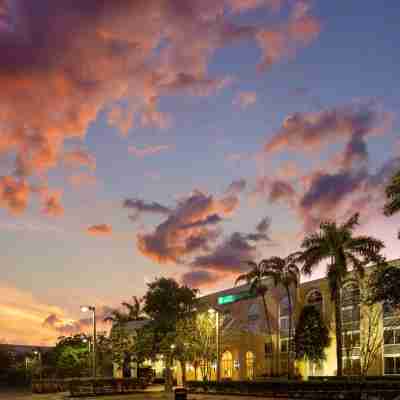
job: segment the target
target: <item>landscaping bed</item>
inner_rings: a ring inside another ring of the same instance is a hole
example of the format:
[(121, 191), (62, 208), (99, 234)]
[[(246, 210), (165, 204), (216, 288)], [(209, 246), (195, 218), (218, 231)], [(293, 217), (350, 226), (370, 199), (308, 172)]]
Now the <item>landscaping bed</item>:
[(130, 393), (140, 389), (145, 389), (148, 385), (148, 379), (132, 379), (98, 378), (73, 378), (69, 379), (36, 380), (32, 382), (32, 393), (48, 393), (65, 392), (69, 391), (72, 397), (103, 395), (106, 394), (115, 394)]
[(187, 387), (190, 393), (225, 394), (232, 394), (254, 396), (262, 396), (276, 398), (329, 400), (340, 399), (358, 400), (363, 399), (374, 398), (388, 400), (395, 400), (400, 394), (400, 379), (372, 379), (366, 380), (343, 378), (336, 378), (334, 379), (325, 378), (306, 381), (287, 381), (281, 380), (249, 381), (207, 382), (191, 381), (187, 382)]

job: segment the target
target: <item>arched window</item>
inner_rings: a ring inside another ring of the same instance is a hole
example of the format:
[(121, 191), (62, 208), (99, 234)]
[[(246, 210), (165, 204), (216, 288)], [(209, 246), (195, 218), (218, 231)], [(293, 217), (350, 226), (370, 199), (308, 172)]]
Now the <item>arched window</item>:
[(250, 351), (247, 351), (246, 354), (246, 373), (247, 379), (254, 379), (255, 359), (254, 353)]
[(306, 299), (306, 303), (313, 306), (320, 311), (321, 315), (322, 314), (323, 306), (323, 299), (321, 293), (318, 289), (312, 289), (307, 295)]
[(221, 361), (221, 377), (224, 378), (232, 378), (233, 372), (233, 357), (231, 352), (230, 351), (226, 351), (222, 354)]

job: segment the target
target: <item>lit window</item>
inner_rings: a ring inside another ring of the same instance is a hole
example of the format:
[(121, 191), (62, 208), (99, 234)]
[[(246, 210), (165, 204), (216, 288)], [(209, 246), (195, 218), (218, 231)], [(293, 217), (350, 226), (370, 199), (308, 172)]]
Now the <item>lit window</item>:
[(247, 352), (246, 353), (246, 374), (248, 379), (254, 379), (254, 375), (255, 359), (254, 353), (250, 351), (249, 351)]
[(396, 356), (392, 357), (384, 357), (384, 374), (389, 375), (400, 374), (400, 356)]
[(222, 377), (225, 378), (231, 378), (233, 373), (233, 360), (232, 353), (229, 351), (225, 351), (222, 355), (221, 361), (222, 373)]

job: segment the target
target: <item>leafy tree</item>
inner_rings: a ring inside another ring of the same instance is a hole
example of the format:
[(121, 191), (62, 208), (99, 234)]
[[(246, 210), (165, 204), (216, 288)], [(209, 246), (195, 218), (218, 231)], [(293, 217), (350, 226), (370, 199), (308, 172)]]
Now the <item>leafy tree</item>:
[[(386, 189), (386, 193), (387, 201), (384, 207), (384, 213), (386, 216), (390, 216), (400, 211), (400, 171), (398, 171), (392, 178), (389, 184)], [(398, 236), (400, 239), (400, 231)]]
[(168, 278), (160, 278), (148, 284), (148, 289), (144, 297), (144, 304), (143, 311), (152, 319), (147, 329), (152, 329), (152, 337), (153, 341), (152, 350), (152, 354), (163, 354), (166, 362), (166, 391), (172, 390), (172, 381), (171, 368), (173, 355), (171, 351), (171, 345), (175, 345), (177, 334), (177, 327), (178, 321), (186, 318), (192, 313), (196, 298), (197, 291), (186, 286), (180, 286), (174, 279)]
[(88, 339), (85, 335), (79, 334), (73, 335), (75, 336), (60, 337), (53, 351), (57, 375), (61, 377), (79, 377), (87, 374), (89, 366), (89, 354), (88, 343), (84, 341)]
[(289, 345), (287, 362), (288, 378), (291, 376), (291, 368), (292, 332), (293, 310), (293, 301), (291, 293), (291, 288), (297, 288), (299, 283), (300, 273), (299, 269), (297, 265), (295, 256), (291, 255), (285, 258), (273, 257), (261, 261), (264, 271), (265, 276), (271, 275), (274, 280), (275, 286), (282, 285), (285, 289), (288, 300), (289, 322)]
[(215, 316), (206, 311), (201, 313), (193, 314), (189, 317), (178, 321), (177, 330), (176, 344), (174, 353), (181, 364), (183, 373), (183, 380), (185, 383), (186, 372), (184, 367), (187, 361), (194, 365), (196, 374), (199, 366), (204, 380), (211, 380), (211, 375), (212, 365), (217, 359), (217, 354), (215, 320)]
[(367, 301), (371, 304), (382, 302), (388, 304), (394, 308), (400, 308), (400, 268), (392, 265), (383, 264), (374, 271), (371, 275), (369, 285), (369, 293)]
[(342, 377), (342, 340), (341, 317), (341, 290), (343, 280), (351, 266), (361, 278), (364, 273), (364, 267), (371, 262), (381, 263), (383, 259), (380, 252), (384, 246), (383, 242), (372, 237), (366, 236), (353, 236), (353, 232), (359, 223), (359, 214), (357, 213), (340, 225), (333, 221), (327, 221), (321, 223), (319, 232), (309, 234), (303, 241), (301, 247), (304, 249), (298, 257), (298, 261), (302, 263), (302, 272), (309, 275), (317, 268), (322, 261), (327, 261), (327, 276), (329, 284), (331, 296), (335, 306), (336, 351), (337, 361), (337, 375)]
[(315, 363), (317, 363), (325, 359), (325, 349), (330, 345), (329, 331), (324, 322), (318, 309), (312, 305), (305, 305), (301, 312), (297, 325), (294, 339), (296, 359), (305, 359)]
[[(249, 272), (239, 275), (236, 280), (235, 285), (241, 282), (245, 282), (250, 285), (250, 291), (254, 293), (262, 299), (265, 317), (267, 325), (268, 333), (272, 342), (272, 333), (270, 316), (266, 302), (265, 298), (269, 288), (267, 284), (265, 272), (265, 266), (263, 262), (257, 263), (249, 261), (247, 263), (251, 269)], [(272, 347), (272, 357), (274, 353), (274, 349)], [(272, 358), (272, 365), (274, 365), (274, 362)]]

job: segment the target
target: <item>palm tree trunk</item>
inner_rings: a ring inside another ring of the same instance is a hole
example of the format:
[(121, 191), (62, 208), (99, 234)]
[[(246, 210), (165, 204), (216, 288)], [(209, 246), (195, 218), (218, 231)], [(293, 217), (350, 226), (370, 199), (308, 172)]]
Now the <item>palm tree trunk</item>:
[(287, 366), (287, 374), (289, 380), (291, 376), (291, 369), (290, 371), (291, 361), (291, 347), (292, 327), (292, 306), (289, 286), (286, 287), (288, 299), (289, 317), (289, 334), (288, 347)]
[(272, 353), (271, 354), (271, 374), (273, 374), (275, 369), (274, 366), (274, 349), (273, 340), (272, 336), (271, 323), (267, 306), (264, 295), (264, 293), (263, 292), (262, 297), (265, 315), (268, 331), (270, 336), (271, 344), (271, 349)]
[(341, 317), (341, 304), (340, 287), (339, 285), (335, 293), (334, 304), (335, 302), (335, 320), (336, 342), (336, 346), (337, 368), (337, 376), (342, 376), (343, 374), (342, 367), (343, 363), (342, 356), (342, 340)]

